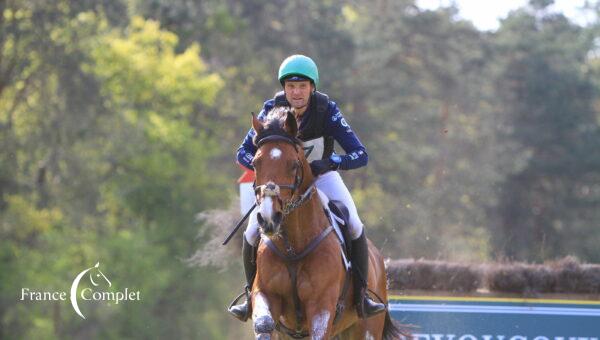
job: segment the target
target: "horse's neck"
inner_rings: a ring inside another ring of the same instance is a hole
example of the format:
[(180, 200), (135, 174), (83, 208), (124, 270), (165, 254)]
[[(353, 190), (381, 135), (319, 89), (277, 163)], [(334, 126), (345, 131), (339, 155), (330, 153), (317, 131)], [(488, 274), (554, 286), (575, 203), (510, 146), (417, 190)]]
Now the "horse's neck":
[(304, 250), (305, 247), (327, 227), (328, 221), (323, 211), (321, 202), (317, 193), (314, 193), (312, 197), (304, 204), (289, 214), (285, 222), (286, 233), (291, 246), (298, 252)]

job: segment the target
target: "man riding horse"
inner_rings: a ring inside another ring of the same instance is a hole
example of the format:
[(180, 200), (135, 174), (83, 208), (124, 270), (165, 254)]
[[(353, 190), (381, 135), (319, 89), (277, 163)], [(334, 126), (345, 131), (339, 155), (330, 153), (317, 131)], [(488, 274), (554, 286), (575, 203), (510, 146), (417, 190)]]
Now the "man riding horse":
[[(385, 305), (371, 300), (366, 293), (368, 266), (368, 247), (363, 224), (358, 215), (355, 204), (340, 175), (336, 170), (346, 170), (355, 169), (366, 165), (368, 161), (366, 150), (341, 113), (336, 103), (330, 100), (326, 94), (316, 91), (319, 84), (319, 78), (317, 66), (311, 58), (301, 55), (292, 55), (284, 60), (279, 69), (278, 77), (283, 89), (273, 99), (267, 100), (258, 116), (259, 121), (264, 119), (269, 111), (276, 107), (283, 106), (292, 107), (299, 127), (297, 137), (302, 141), (313, 175), (317, 178), (315, 186), (331, 200), (341, 201), (347, 208), (349, 213), (349, 233), (351, 237), (352, 260), (355, 303), (358, 316), (364, 319), (385, 311)], [(246, 289), (251, 289), (256, 273), (256, 265), (253, 259), (260, 234), (256, 209), (250, 216), (248, 225), (244, 233), (242, 250), (244, 267), (247, 283)], [(237, 150), (237, 160), (243, 167), (253, 170), (252, 161), (256, 152), (256, 147), (252, 141), (256, 133), (252, 127)], [(230, 314), (245, 322), (251, 314), (249, 302), (245, 301), (241, 304), (233, 306), (229, 309)], [(345, 150), (345, 155), (334, 154), (334, 140)]]

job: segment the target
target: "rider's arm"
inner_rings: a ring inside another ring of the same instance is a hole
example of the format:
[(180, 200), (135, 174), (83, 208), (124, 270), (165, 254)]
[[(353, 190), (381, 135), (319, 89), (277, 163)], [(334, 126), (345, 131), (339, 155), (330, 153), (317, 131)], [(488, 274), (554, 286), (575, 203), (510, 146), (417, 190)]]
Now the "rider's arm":
[(345, 155), (340, 155), (341, 161), (338, 168), (344, 170), (355, 169), (364, 166), (368, 163), (368, 156), (365, 148), (347, 122), (334, 101), (329, 102), (329, 111), (331, 115), (327, 122), (326, 132), (334, 138), (340, 145), (346, 153)]
[(241, 165), (251, 170), (254, 170), (251, 164), (252, 160), (253, 160), (256, 149), (252, 141), (253, 136), (254, 137), (255, 133), (254, 129), (251, 128), (246, 135), (244, 139), (241, 144), (237, 150), (237, 162)]
[[(257, 150), (253, 142), (253, 138), (256, 133), (251, 127), (241, 144), (237, 150), (237, 162), (241, 165), (253, 171), (254, 169), (251, 163)], [(257, 117), (261, 122), (265, 117), (267, 112), (271, 110), (274, 104), (274, 100), (270, 100), (265, 102), (262, 109)]]

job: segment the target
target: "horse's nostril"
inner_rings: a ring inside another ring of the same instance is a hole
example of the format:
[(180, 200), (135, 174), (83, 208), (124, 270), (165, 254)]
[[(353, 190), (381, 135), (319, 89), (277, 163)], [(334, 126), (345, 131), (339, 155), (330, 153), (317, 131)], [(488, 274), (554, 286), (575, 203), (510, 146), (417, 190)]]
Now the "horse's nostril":
[(273, 224), (271, 223), (266, 223), (262, 225), (261, 226), (262, 232), (268, 236), (273, 234), (275, 229)]
[(260, 226), (261, 224), (261, 226), (264, 225), (264, 221), (265, 222), (261, 214), (259, 213), (257, 213), (257, 220)]
[(273, 217), (273, 220), (274, 224), (279, 225), (281, 223), (283, 216), (284, 215), (280, 212), (276, 212)]

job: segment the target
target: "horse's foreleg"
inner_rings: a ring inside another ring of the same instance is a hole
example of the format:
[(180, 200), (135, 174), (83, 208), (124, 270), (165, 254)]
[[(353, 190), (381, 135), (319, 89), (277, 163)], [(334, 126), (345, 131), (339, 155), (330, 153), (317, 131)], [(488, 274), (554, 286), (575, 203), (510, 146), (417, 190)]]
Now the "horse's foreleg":
[(312, 340), (328, 339), (332, 336), (333, 320), (335, 313), (335, 306), (336, 300), (328, 301), (324, 299), (326, 301), (320, 300), (310, 301), (306, 306), (307, 320), (309, 320), (309, 333)]
[(268, 301), (266, 295), (259, 291), (253, 294), (253, 312), (252, 319), (253, 319), (255, 335), (256, 339), (265, 340), (270, 340), (272, 333), (275, 329), (275, 322), (271, 314)]

